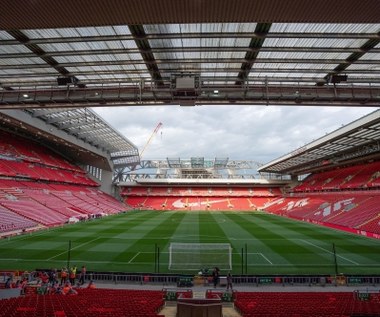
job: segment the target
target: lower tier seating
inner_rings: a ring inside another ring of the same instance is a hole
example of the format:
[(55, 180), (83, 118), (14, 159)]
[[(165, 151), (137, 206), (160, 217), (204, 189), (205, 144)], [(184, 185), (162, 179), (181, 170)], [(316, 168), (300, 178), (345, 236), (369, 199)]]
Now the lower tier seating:
[(118, 213), (127, 209), (125, 205), (121, 203), (114, 198), (92, 187), (56, 184), (27, 181), (18, 181), (15, 179), (0, 179), (0, 232), (7, 232), (35, 227), (39, 225), (48, 226), (52, 226), (64, 224), (74, 218), (81, 219), (93, 216)]
[(239, 311), (243, 317), (305, 317), (337, 317), (366, 316), (380, 316), (380, 299), (379, 294), (370, 294), (371, 296), (367, 301), (359, 300), (355, 293), (349, 292), (316, 292), (312, 293), (296, 292), (272, 292), (268, 293), (250, 292), (237, 292), (235, 295), (235, 308)]
[(38, 224), (35, 222), (31, 220), (21, 216), (1, 206), (0, 207), (0, 233), (4, 232), (8, 232), (18, 230), (24, 230), (28, 228), (36, 227)]
[(331, 224), (349, 228), (364, 230), (366, 229), (370, 232), (376, 233), (380, 233), (380, 211), (378, 207), (380, 203), (380, 193), (376, 192), (362, 191), (354, 192), (327, 193), (317, 194), (305, 194), (294, 197), (284, 197), (273, 200), (264, 205), (263, 209), (269, 212), (305, 221), (316, 222)]
[(270, 200), (269, 198), (259, 197), (213, 197), (211, 196), (207, 197), (179, 196), (175, 197), (169, 196), (129, 196), (125, 198), (125, 203), (134, 208), (161, 210), (243, 210), (247, 211), (260, 209), (264, 204)]
[(123, 317), (127, 316), (140, 317), (156, 317), (161, 315), (157, 314), (164, 304), (163, 295), (163, 291), (132, 290), (92, 289), (78, 289), (78, 295), (64, 295), (60, 294), (48, 295), (34, 295), (8, 299), (0, 300), (0, 317), (52, 317), (56, 316), (69, 317)]

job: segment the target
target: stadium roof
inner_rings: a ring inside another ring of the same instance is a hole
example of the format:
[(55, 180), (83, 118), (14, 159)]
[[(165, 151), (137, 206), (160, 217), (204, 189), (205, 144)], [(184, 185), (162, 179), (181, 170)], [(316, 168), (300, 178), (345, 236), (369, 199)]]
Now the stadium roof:
[(259, 172), (267, 172), (300, 175), (323, 169), (329, 169), (338, 166), (352, 164), (356, 162), (362, 162), (376, 159), (380, 159), (380, 109), (373, 112), (318, 139), (297, 149), (292, 152), (266, 164), (258, 169)]
[[(32, 109), (0, 110), (0, 124), (2, 128), (33, 139), (43, 143), (51, 148), (58, 150), (68, 156), (74, 157), (78, 161), (107, 169), (120, 166), (135, 165), (140, 161), (137, 147), (113, 128), (93, 111), (87, 108), (78, 109), (62, 108), (40, 109)], [(106, 161), (111, 160), (113, 165), (112, 167), (107, 166)], [(107, 160), (103, 160), (99, 157), (105, 157)]]
[(88, 108), (74, 109), (67, 108), (51, 109), (43, 109), (25, 109), (26, 112), (30, 113), (32, 117), (38, 118), (55, 127), (85, 142), (108, 153), (115, 165), (125, 165), (129, 163), (135, 163), (139, 162), (138, 150), (135, 145), (106, 122), (92, 110)]
[(263, 165), (257, 161), (243, 160), (238, 160), (226, 158), (215, 158), (211, 159), (203, 157), (179, 158), (168, 158), (165, 160), (142, 160), (139, 165), (128, 168), (117, 170), (114, 178), (121, 186), (132, 183), (146, 184), (167, 185), (173, 184), (182, 185), (186, 184), (211, 185), (231, 184), (236, 185), (265, 185), (282, 186), (290, 182), (290, 177), (287, 175), (279, 177), (268, 179), (267, 175), (257, 173), (257, 167)]
[(91, 107), (95, 106), (177, 104), (188, 106), (200, 104), (252, 104), (380, 106), (380, 8), (378, 0), (312, 0), (261, 0), (217, 0), (197, 1), (175, 0), (147, 0), (133, 1), (106, 0), (24, 1), (3, 0), (0, 15), (0, 108), (31, 107)]

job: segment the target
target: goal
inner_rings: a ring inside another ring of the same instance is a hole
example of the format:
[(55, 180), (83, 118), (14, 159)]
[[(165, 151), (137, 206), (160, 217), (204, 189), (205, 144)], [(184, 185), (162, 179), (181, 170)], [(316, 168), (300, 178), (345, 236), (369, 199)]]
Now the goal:
[(207, 268), (217, 267), (221, 269), (232, 270), (232, 249), (229, 243), (171, 243), (169, 247), (169, 270), (201, 270)]

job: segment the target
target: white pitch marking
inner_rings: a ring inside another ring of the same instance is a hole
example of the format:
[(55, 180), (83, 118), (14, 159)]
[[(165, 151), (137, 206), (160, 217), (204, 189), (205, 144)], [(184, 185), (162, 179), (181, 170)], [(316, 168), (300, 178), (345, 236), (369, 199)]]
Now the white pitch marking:
[[(101, 238), (102, 237), (99, 237), (95, 238), (91, 240), (81, 244), (77, 246), (70, 249), (71, 250), (73, 250), (90, 243), (97, 240)], [(53, 259), (59, 256), (68, 252), (68, 250), (65, 251), (60, 253), (54, 256), (47, 259), (46, 261), (48, 261)]]
[[(313, 243), (306, 240), (300, 239), (299, 240), (304, 242), (315, 247), (320, 249), (330, 254), (335, 254), (329, 250), (319, 246)], [(360, 264), (354, 261), (340, 255), (336, 254), (336, 256), (341, 258), (356, 265), (360, 265)]]
[(261, 253), (256, 253), (259, 254), (266, 260), (266, 261), (272, 265), (273, 265), (273, 264), (265, 255)]
[(138, 252), (134, 257), (132, 257), (128, 263), (129, 264), (142, 252)]

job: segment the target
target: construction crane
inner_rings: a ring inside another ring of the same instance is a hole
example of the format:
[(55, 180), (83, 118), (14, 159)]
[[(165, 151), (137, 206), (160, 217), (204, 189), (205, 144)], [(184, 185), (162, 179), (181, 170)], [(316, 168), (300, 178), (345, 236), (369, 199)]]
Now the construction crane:
[(156, 135), (163, 125), (160, 121), (155, 128), (153, 132), (148, 140), (144, 146), (140, 154), (140, 161), (142, 158), (143, 154), (147, 147), (150, 143), (154, 136), (155, 135)]

